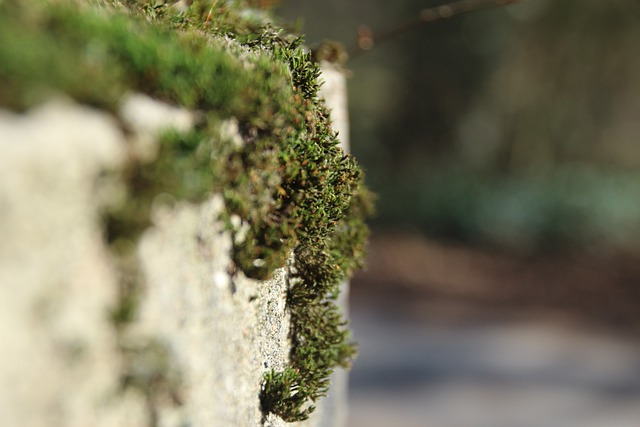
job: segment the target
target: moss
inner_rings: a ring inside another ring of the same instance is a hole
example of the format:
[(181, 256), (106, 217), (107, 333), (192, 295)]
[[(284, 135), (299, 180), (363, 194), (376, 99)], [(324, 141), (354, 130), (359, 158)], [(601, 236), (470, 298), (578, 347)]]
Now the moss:
[(335, 302), (339, 294), (339, 284), (356, 268), (361, 267), (368, 230), (362, 221), (362, 217), (372, 212), (372, 196), (363, 189), (357, 196), (351, 199), (351, 204), (345, 217), (337, 224), (329, 238), (319, 245), (298, 245), (295, 251), (295, 258), (291, 280), (292, 285), (288, 294), (288, 305), (291, 311), (291, 330), (292, 348), (290, 356), (290, 367), (280, 372), (271, 371), (265, 377), (265, 385), (261, 398), (262, 406), (291, 422), (305, 420), (316, 407), (309, 405), (328, 392), (330, 376), (336, 367), (349, 368), (356, 352), (345, 323)]
[[(156, 98), (201, 112), (201, 121), (188, 133), (169, 132), (162, 136), (156, 158), (149, 162), (132, 156), (122, 175), (129, 193), (125, 202), (105, 212), (105, 236), (122, 266), (121, 303), (112, 314), (120, 330), (135, 318), (143, 280), (134, 259), (137, 239), (150, 223), (151, 205), (159, 198), (200, 202), (216, 191), (225, 199), (225, 219), (233, 232), (232, 216), (240, 217), (247, 238), (234, 244), (232, 256), (239, 270), (251, 278), (266, 279), (295, 253), (288, 302), (292, 317), (290, 367), (282, 372), (267, 372), (260, 401), (265, 412), (274, 412), (287, 421), (304, 420), (313, 409), (309, 402), (327, 393), (329, 376), (336, 366), (348, 366), (355, 350), (336, 303), (340, 282), (361, 264), (366, 231), (363, 218), (369, 210), (370, 198), (363, 186), (363, 174), (354, 159), (340, 150), (336, 133), (331, 129), (328, 110), (318, 95), (319, 67), (301, 45), (302, 40), (273, 27), (264, 11), (245, 12), (220, 0), (209, 18), (212, 2), (195, 0), (182, 11), (163, 1), (96, 1), (103, 9), (73, 7), (67, 2), (6, 0), (0, 4), (0, 39), (7, 41), (0, 44), (0, 106), (24, 110), (54, 93), (64, 93), (81, 102), (116, 111), (123, 94), (130, 91), (144, 92)], [(219, 135), (220, 122), (232, 117), (238, 120), (243, 143), (237, 146)]]

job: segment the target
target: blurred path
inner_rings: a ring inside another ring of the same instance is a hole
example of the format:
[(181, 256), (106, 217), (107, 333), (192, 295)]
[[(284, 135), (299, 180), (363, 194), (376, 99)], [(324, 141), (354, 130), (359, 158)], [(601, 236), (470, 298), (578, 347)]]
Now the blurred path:
[(442, 308), (442, 302), (465, 303), (473, 313), (482, 307), (496, 312), (519, 315), (524, 311), (554, 311), (561, 316), (575, 316), (614, 328), (640, 333), (640, 255), (606, 247), (584, 248), (580, 250), (532, 255), (498, 252), (440, 243), (415, 234), (374, 235), (371, 241), (366, 271), (357, 275), (353, 281), (354, 300), (369, 299), (373, 293), (376, 299), (386, 301), (383, 310), (388, 310), (390, 305), (402, 304), (403, 308), (415, 311), (417, 316), (433, 315), (432, 309), (424, 310), (423, 302), (437, 303), (437, 309)]
[(355, 338), (360, 343), (360, 355), (353, 368), (350, 383), (350, 427), (640, 427), (640, 347), (630, 341), (583, 329), (564, 327), (550, 322), (521, 320), (507, 323), (465, 321), (454, 323), (415, 321), (397, 311), (395, 315), (385, 314), (382, 310), (355, 304), (352, 311), (352, 322)]

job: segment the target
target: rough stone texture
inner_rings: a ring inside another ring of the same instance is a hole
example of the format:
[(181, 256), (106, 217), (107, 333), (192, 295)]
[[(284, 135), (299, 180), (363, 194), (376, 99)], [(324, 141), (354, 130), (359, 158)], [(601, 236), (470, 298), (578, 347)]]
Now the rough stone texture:
[[(137, 246), (146, 283), (137, 320), (124, 331), (120, 341), (108, 314), (118, 301), (118, 271), (104, 243), (100, 222), (103, 209), (123, 196), (123, 184), (108, 172), (122, 167), (128, 150), (153, 154), (154, 134), (169, 126), (185, 130), (194, 122), (191, 113), (164, 105), (142, 95), (132, 95), (123, 102), (118, 120), (106, 113), (60, 99), (23, 114), (0, 111), (0, 312), (0, 426), (119, 426), (240, 426), (282, 427), (286, 424), (274, 414), (263, 417), (258, 403), (263, 372), (285, 368), (289, 352), (289, 319), (286, 307), (287, 269), (281, 268), (268, 283), (250, 280), (232, 269), (229, 254), (232, 240), (218, 219), (223, 206), (219, 195), (199, 205), (180, 203), (170, 206), (157, 205), (152, 214), (152, 224)], [(129, 357), (127, 349), (138, 355), (131, 367), (144, 377), (162, 369), (169, 385), (151, 399), (134, 388), (122, 389), (121, 378)], [(336, 391), (312, 419), (298, 426), (342, 425), (344, 417), (345, 373), (336, 376)], [(223, 131), (231, 132), (238, 127), (229, 121)], [(348, 133), (340, 130), (344, 142)]]
[[(104, 171), (121, 166), (127, 141), (117, 122), (110, 115), (65, 101), (56, 101), (23, 115), (0, 113), (0, 283), (0, 338), (3, 344), (0, 356), (0, 426), (139, 426), (149, 424), (149, 404), (154, 405), (155, 424), (165, 426), (262, 426), (258, 397), (263, 373), (267, 368), (283, 369), (287, 361), (289, 319), (285, 308), (286, 269), (278, 270), (271, 281), (263, 284), (243, 277), (241, 273), (229, 275), (231, 238), (218, 219), (223, 203), (217, 195), (202, 205), (179, 204), (171, 208), (158, 207), (153, 214), (153, 225), (143, 237), (138, 249), (146, 279), (139, 318), (124, 334), (124, 347), (139, 352), (133, 367), (141, 371), (163, 369), (178, 390), (178, 396), (151, 402), (134, 389), (122, 392), (120, 381), (125, 357), (116, 343), (116, 333), (108, 314), (117, 302), (117, 273), (101, 235), (99, 212), (107, 201), (118, 197), (118, 184), (101, 178)], [(132, 138), (149, 137), (153, 122), (159, 129), (167, 126), (169, 109), (138, 96), (124, 103), (123, 112), (130, 129), (141, 130)], [(285, 425), (276, 417), (269, 417), (268, 426)], [(162, 358), (153, 352), (169, 349)], [(141, 121), (139, 109), (145, 109), (145, 119)], [(185, 115), (177, 109), (172, 117)]]
[(223, 229), (217, 218), (223, 206), (218, 196), (200, 206), (179, 205), (172, 209), (161, 210), (154, 215), (154, 225), (143, 238), (140, 249), (148, 286), (146, 290), (141, 315), (130, 338), (137, 342), (149, 337), (160, 337), (171, 349), (182, 378), (182, 405), (162, 405), (160, 412), (161, 425), (226, 426), (260, 426), (262, 416), (258, 399), (262, 375), (267, 368), (283, 369), (287, 361), (289, 319), (285, 311), (286, 273), (284, 269), (278, 270), (271, 281), (264, 283), (248, 280), (240, 274), (229, 276), (231, 237)]
[(116, 349), (115, 334), (107, 315), (108, 309), (115, 304), (117, 287), (115, 274), (104, 246), (98, 222), (98, 212), (108, 194), (109, 184), (99, 180), (100, 171), (117, 166), (123, 159), (124, 138), (113, 120), (105, 114), (64, 101), (57, 101), (42, 106), (25, 115), (0, 112), (0, 251), (0, 411), (0, 426), (141, 426), (144, 413), (141, 400), (118, 399), (116, 395), (120, 370), (120, 359)]

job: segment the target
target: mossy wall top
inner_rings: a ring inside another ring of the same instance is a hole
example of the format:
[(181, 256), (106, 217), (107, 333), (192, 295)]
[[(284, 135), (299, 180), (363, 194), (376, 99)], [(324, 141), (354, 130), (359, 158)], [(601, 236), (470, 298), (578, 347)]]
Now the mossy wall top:
[[(327, 392), (329, 374), (338, 365), (347, 366), (355, 351), (335, 302), (340, 281), (361, 265), (367, 230), (362, 218), (370, 211), (370, 198), (362, 183), (363, 176), (355, 160), (338, 147), (336, 134), (331, 128), (329, 113), (318, 94), (319, 67), (301, 45), (301, 39), (276, 27), (266, 12), (243, 2), (195, 0), (191, 2), (116, 0), (73, 1), (57, 0), (2, 0), (0, 6), (0, 107), (22, 111), (60, 94), (109, 111), (117, 111), (124, 94), (137, 91), (196, 112), (199, 121), (190, 133), (168, 132), (162, 137), (154, 159), (140, 158), (132, 149), (127, 167), (121, 174), (129, 192), (126, 201), (104, 213), (105, 236), (117, 255), (148, 226), (152, 202), (161, 194), (198, 203), (214, 192), (222, 194), (227, 211), (222, 219), (233, 233), (242, 231), (243, 239), (235, 239), (232, 256), (238, 271), (252, 278), (264, 279), (294, 256), (291, 267), (296, 276), (289, 290), (288, 302), (292, 315), (291, 368), (266, 375), (261, 399), (264, 411), (275, 412), (290, 422), (306, 418), (312, 409), (306, 404)], [(221, 135), (220, 124), (228, 119), (236, 120), (242, 139), (240, 144)], [(129, 307), (116, 314), (119, 323), (126, 323), (135, 308)]]

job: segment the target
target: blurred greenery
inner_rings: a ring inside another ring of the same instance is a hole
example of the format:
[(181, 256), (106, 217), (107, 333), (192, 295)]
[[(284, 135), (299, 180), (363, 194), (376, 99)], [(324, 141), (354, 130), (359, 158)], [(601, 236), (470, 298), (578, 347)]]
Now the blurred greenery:
[[(637, 250), (640, 233), (640, 54), (640, 3), (636, 0), (526, 0), (520, 4), (470, 13), (418, 27), (348, 62), (353, 152), (367, 170), (370, 187), (380, 194), (376, 229), (420, 229), (432, 237), (525, 252), (565, 249), (591, 244), (608, 244)], [(367, 24), (376, 32), (415, 18), (421, 9), (446, 3), (442, 1), (329, 0), (322, 2), (288, 0), (281, 2), (278, 13), (289, 21), (300, 17), (310, 46), (329, 38), (352, 46), (359, 24)]]

